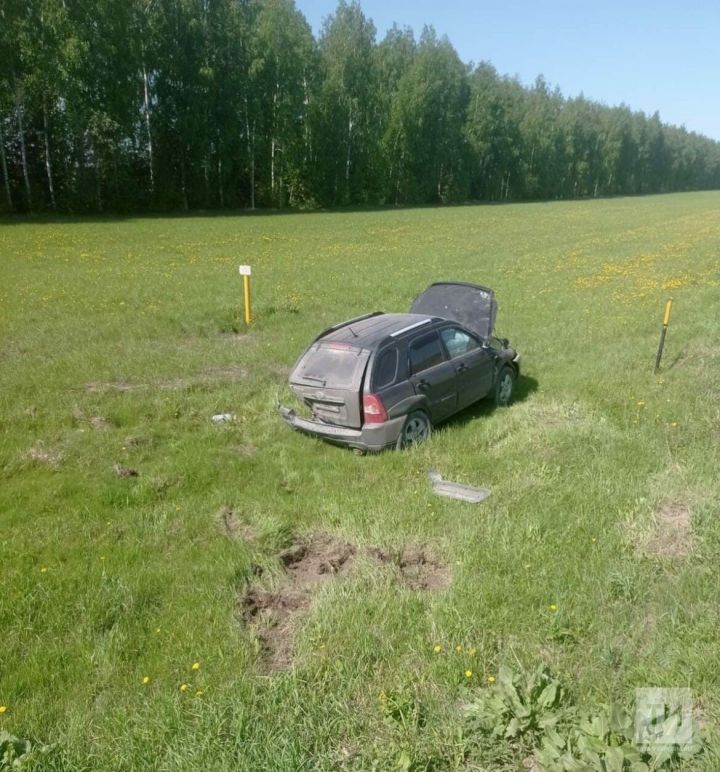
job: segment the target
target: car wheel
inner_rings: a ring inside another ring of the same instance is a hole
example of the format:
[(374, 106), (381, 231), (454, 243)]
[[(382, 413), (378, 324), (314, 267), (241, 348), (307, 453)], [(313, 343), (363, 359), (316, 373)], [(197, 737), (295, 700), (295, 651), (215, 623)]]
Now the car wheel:
[(399, 437), (396, 444), (396, 449), (405, 449), (420, 444), (429, 438), (432, 432), (432, 426), (430, 420), (425, 412), (421, 411), (414, 411), (407, 416)]
[(495, 397), (495, 402), (497, 406), (505, 407), (509, 404), (512, 398), (516, 376), (514, 371), (511, 367), (506, 365), (501, 369), (496, 382)]

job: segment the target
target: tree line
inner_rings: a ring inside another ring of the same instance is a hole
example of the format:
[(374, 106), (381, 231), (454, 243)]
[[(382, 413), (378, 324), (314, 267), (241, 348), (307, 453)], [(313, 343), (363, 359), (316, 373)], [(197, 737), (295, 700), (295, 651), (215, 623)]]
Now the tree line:
[(6, 211), (133, 211), (201, 208), (316, 207), (522, 200), (651, 193), (720, 187), (720, 143), (623, 106), (609, 107), (580, 97), (568, 99), (539, 77), (531, 87), (499, 74), (489, 63), (463, 64), (450, 42), (426, 27), (417, 40), (410, 29), (395, 26), (378, 42), (375, 28), (357, 3), (341, 0), (317, 37), (291, 0), (5, 0), (0, 7), (0, 206)]

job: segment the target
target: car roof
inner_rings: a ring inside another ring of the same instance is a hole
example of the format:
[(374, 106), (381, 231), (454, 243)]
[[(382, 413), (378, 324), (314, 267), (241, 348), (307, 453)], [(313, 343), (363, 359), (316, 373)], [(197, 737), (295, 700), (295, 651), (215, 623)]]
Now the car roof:
[(418, 327), (432, 321), (435, 317), (422, 314), (400, 313), (379, 313), (349, 321), (330, 330), (318, 338), (318, 342), (323, 341), (328, 341), (349, 343), (354, 346), (371, 349), (377, 346), (390, 336), (401, 334), (407, 329)]

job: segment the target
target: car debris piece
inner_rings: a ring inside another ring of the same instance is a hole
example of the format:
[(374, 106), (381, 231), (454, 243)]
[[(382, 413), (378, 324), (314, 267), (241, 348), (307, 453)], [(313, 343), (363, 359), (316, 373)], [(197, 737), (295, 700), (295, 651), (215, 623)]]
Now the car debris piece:
[(438, 495), (472, 503), (481, 503), (490, 495), (491, 491), (485, 488), (471, 486), (444, 480), (438, 472), (431, 470), (429, 474), (433, 491)]
[(233, 413), (223, 413), (221, 414), (217, 414), (212, 416), (211, 420), (217, 424), (234, 422), (236, 419), (236, 415)]

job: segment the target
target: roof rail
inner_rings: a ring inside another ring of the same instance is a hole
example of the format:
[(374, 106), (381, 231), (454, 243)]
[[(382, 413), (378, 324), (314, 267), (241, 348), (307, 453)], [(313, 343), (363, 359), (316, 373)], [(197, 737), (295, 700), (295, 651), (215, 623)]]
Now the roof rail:
[(313, 341), (313, 343), (317, 342), (320, 339), (329, 334), (349, 325), (365, 320), (378, 315), (383, 315), (384, 312), (379, 311), (375, 311), (357, 317), (332, 326), (321, 332)]
[(425, 325), (432, 321), (431, 317), (417, 322), (415, 322), (392, 333), (388, 336), (393, 338), (401, 335), (406, 332), (418, 327)]

